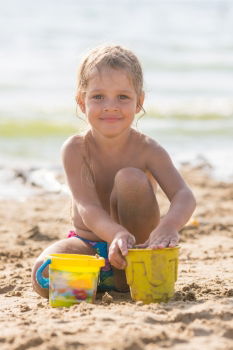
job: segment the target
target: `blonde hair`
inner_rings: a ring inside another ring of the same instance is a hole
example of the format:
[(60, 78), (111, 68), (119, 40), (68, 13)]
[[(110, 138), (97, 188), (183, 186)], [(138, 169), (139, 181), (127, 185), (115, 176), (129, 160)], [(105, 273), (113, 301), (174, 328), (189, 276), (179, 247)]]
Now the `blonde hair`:
[(80, 66), (78, 73), (77, 96), (86, 90), (89, 80), (92, 74), (94, 69), (101, 71), (101, 69), (106, 67), (114, 69), (121, 69), (125, 70), (128, 74), (132, 82), (138, 97), (140, 96), (143, 91), (143, 74), (141, 65), (138, 59), (133, 52), (121, 46), (117, 45), (103, 45), (95, 48), (88, 53), (83, 59)]

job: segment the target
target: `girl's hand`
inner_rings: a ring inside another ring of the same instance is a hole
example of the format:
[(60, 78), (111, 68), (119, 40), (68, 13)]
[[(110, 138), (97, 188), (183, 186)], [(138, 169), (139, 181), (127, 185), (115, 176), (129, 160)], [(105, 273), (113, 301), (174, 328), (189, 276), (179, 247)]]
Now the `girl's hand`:
[(170, 228), (164, 228), (166, 227), (160, 228), (158, 227), (151, 233), (147, 241), (146, 241), (142, 244), (137, 245), (136, 248), (146, 248), (155, 249), (169, 247), (176, 247), (179, 241), (179, 236), (178, 231)]
[(124, 269), (126, 266), (126, 261), (124, 257), (128, 254), (128, 249), (133, 247), (136, 241), (134, 236), (128, 232), (123, 231), (118, 233), (117, 234), (111, 243), (109, 249), (109, 260), (111, 264), (112, 265), (118, 269)]

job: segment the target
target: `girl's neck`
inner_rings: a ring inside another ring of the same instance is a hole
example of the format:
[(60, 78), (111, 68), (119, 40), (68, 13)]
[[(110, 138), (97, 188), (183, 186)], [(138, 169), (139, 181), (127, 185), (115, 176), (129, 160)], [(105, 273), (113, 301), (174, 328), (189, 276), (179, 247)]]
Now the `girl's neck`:
[(108, 154), (116, 153), (120, 152), (124, 149), (132, 135), (134, 131), (132, 128), (128, 128), (130, 129), (127, 129), (122, 133), (121, 134), (111, 138), (112, 137), (106, 137), (100, 134), (93, 129), (92, 129), (88, 132), (89, 136), (92, 140), (96, 147), (102, 152)]

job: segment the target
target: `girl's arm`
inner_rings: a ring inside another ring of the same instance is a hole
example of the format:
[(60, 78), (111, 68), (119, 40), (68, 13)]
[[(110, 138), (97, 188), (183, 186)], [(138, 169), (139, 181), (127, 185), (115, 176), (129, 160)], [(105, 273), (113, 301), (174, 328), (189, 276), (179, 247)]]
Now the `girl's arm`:
[(102, 207), (96, 191), (95, 186), (90, 171), (85, 163), (83, 156), (85, 156), (84, 149), (84, 142), (82, 137), (78, 136), (73, 136), (65, 142), (62, 148), (62, 160), (68, 184), (72, 194), (73, 198), (83, 222), (89, 230), (93, 232), (104, 241), (111, 243), (113, 242), (111, 250), (114, 248), (115, 267), (122, 268), (126, 261), (121, 256), (127, 254), (127, 248), (132, 247), (135, 242), (134, 236), (129, 233), (124, 227), (112, 220), (110, 216)]
[(168, 246), (175, 246), (178, 242), (178, 232), (185, 224), (188, 221), (194, 210), (196, 205), (195, 199), (191, 191), (173, 164), (167, 152), (153, 140), (150, 140), (147, 152), (147, 165), (148, 169), (152, 174), (170, 201), (170, 206), (168, 212), (161, 220), (158, 226), (152, 231), (150, 236), (146, 243), (138, 246), (144, 247), (148, 246), (151, 248), (160, 248)]

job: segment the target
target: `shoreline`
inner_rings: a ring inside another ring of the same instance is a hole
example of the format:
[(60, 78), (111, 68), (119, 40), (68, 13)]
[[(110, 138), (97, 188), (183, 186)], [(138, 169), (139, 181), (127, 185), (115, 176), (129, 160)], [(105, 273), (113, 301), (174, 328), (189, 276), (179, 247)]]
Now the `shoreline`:
[[(155, 118), (146, 116), (136, 121), (133, 127), (140, 132), (154, 139), (165, 148), (170, 155), (175, 165), (178, 169), (187, 163), (194, 167), (208, 163), (209, 171), (215, 179), (229, 182), (233, 182), (233, 170), (230, 162), (233, 144), (232, 136), (233, 126), (233, 119), (229, 118), (208, 120), (188, 120), (173, 118)], [(86, 124), (82, 121), (74, 118), (73, 123), (61, 124), (57, 121), (46, 121), (30, 120), (26, 126), (23, 134), (21, 134), (22, 122), (16, 121), (17, 127), (16, 129), (9, 123), (5, 130), (5, 137), (1, 137), (0, 144), (1, 151), (0, 154), (1, 159), (0, 166), (0, 186), (5, 186), (4, 176), (4, 171), (9, 173), (9, 169), (13, 172), (28, 172), (27, 178), (33, 170), (38, 170), (42, 168), (55, 173), (61, 168), (60, 149), (65, 140), (71, 135), (84, 131)], [(13, 187), (12, 178), (8, 177), (9, 182)], [(23, 194), (23, 186), (19, 189)], [(8, 136), (12, 133), (12, 137)]]
[[(36, 162), (33, 164), (22, 164), (19, 160), (18, 164), (13, 166), (7, 163), (0, 165), (0, 200), (14, 199), (14, 198), (22, 201), (36, 195), (45, 195), (50, 193), (65, 194), (69, 194), (69, 189), (65, 182), (62, 166)], [(208, 178), (212, 181), (231, 184), (233, 183), (233, 175), (222, 178), (216, 176), (214, 167), (203, 157), (199, 156), (193, 162), (185, 161), (180, 162), (178, 169), (181, 173), (194, 172), (200, 171)]]

